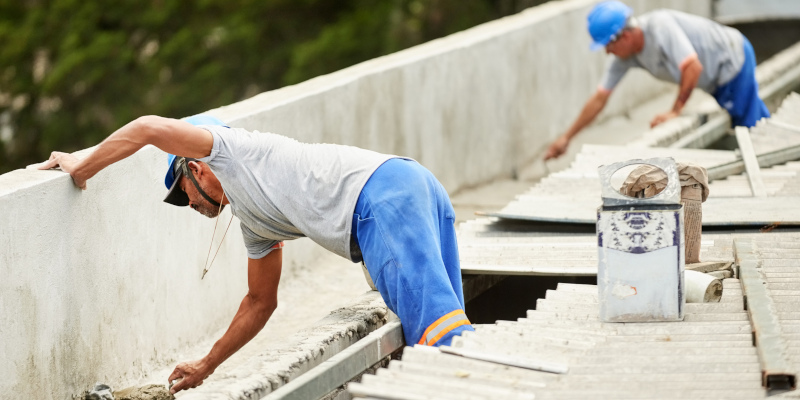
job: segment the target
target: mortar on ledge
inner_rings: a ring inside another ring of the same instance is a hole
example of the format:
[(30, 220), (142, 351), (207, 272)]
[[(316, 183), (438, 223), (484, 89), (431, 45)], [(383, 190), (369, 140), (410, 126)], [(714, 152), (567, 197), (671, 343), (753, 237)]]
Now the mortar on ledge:
[(117, 391), (113, 391), (111, 387), (104, 384), (99, 383), (91, 390), (86, 392), (80, 399), (83, 400), (173, 400), (174, 396), (170, 394), (168, 390), (164, 385), (152, 384), (130, 387)]

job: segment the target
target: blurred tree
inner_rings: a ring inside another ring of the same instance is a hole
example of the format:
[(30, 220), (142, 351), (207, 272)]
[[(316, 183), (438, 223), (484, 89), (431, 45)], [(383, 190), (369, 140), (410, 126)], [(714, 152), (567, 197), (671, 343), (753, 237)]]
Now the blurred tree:
[(0, 173), (48, 158), (50, 150), (73, 151), (97, 144), (111, 132), (139, 115), (154, 114), (179, 118), (242, 100), (260, 92), (299, 82), (464, 29), (516, 11), (535, 0), (119, 0), (0, 0), (0, 99)]
[(323, 27), (314, 38), (301, 43), (293, 48), (290, 67), (283, 76), (284, 83), (293, 84), (364, 61), (459, 31), (489, 20), (498, 16), (490, 1), (478, 0), (395, 0), (379, 2), (374, 0), (354, 0), (352, 8), (342, 11), (335, 21)]

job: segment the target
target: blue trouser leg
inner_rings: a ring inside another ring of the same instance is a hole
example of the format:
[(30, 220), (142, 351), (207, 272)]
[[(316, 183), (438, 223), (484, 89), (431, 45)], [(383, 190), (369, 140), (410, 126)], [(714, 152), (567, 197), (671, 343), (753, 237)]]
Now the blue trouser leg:
[(452, 337), (472, 328), (464, 313), (464, 301), (454, 223), (455, 214), (445, 190), (429, 171), (414, 161), (393, 158), (378, 168), (361, 191), (355, 211), (353, 228), (367, 269), (375, 285), (389, 308), (400, 317), (407, 344), (423, 343), (437, 346), (450, 343)]
[(719, 87), (713, 95), (720, 105), (728, 111), (731, 117), (733, 126), (743, 126), (750, 127), (755, 126), (756, 122), (762, 118), (768, 118), (770, 114), (766, 106), (758, 94), (758, 84), (755, 77), (756, 64), (754, 51), (748, 39), (744, 37), (744, 47), (745, 61), (739, 73), (729, 82)]

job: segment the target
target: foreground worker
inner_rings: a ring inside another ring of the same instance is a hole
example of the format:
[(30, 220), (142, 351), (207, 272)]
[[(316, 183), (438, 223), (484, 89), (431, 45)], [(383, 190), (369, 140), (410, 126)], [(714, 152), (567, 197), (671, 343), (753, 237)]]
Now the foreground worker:
[(761, 118), (770, 117), (765, 105), (758, 95), (758, 86), (755, 76), (755, 55), (751, 44), (739, 31), (704, 18), (672, 10), (659, 10), (644, 14), (637, 18), (631, 17), (632, 9), (617, 0), (597, 4), (588, 16), (588, 29), (593, 41), (590, 49), (595, 50), (605, 47), (606, 51), (614, 56), (610, 61), (601, 83), (570, 128), (550, 145), (545, 155), (545, 160), (558, 157), (566, 152), (569, 142), (603, 110), (612, 91), (630, 68), (643, 68), (659, 79), (679, 84), (679, 92), (671, 110), (656, 116), (651, 122), (651, 128), (679, 115), (695, 87), (702, 89), (713, 96), (730, 115), (734, 126), (752, 127)]
[(212, 117), (196, 116), (186, 121), (147, 116), (125, 125), (107, 138), (86, 159), (80, 160), (69, 154), (56, 152), (39, 169), (59, 167), (70, 174), (78, 187), (85, 189), (87, 180), (109, 165), (130, 156), (145, 145), (151, 144), (171, 154), (165, 181), (169, 191), (164, 201), (177, 206), (188, 206), (208, 217), (216, 217), (227, 204), (239, 219), (248, 255), (248, 291), (227, 331), (203, 359), (178, 364), (168, 380), (180, 379), (171, 389), (172, 393), (198, 386), (222, 363), (256, 335), (264, 326), (277, 306), (277, 291), (281, 270), (283, 241), (307, 236), (325, 248), (354, 262), (364, 261), (371, 278), (389, 308), (401, 318), (406, 343), (438, 346), (450, 343), (452, 337), (472, 328), (465, 314), (454, 222), (455, 214), (445, 190), (430, 172), (415, 161), (348, 146), (325, 144), (305, 144), (284, 136), (228, 127)]

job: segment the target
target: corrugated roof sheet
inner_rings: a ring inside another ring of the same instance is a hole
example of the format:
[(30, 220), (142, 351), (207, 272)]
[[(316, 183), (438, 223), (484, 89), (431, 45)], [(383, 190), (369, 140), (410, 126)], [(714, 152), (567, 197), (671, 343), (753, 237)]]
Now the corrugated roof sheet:
[[(392, 361), (388, 367), (349, 386), (349, 392), (357, 398), (392, 399), (649, 399), (694, 398), (755, 399), (777, 394), (782, 397), (800, 397), (796, 391), (778, 393), (782, 380), (792, 387), (800, 362), (800, 231), (772, 225), (761, 228), (702, 234), (701, 261), (736, 259), (740, 279), (723, 279), (723, 294), (720, 303), (687, 304), (684, 321), (655, 323), (604, 323), (598, 320), (598, 289), (592, 285), (559, 284), (556, 290), (550, 290), (523, 319), (476, 326), (476, 330), (454, 339), (450, 351), (418, 346), (406, 348), (401, 361)], [(562, 224), (548, 225), (493, 218), (482, 218), (462, 224), (458, 231), (463, 271), (467, 274), (593, 275), (596, 271), (596, 237), (593, 232), (571, 233)], [(552, 211), (567, 202), (590, 196), (596, 200), (591, 214), (600, 202), (596, 173), (597, 161), (612, 162), (626, 158), (612, 147), (588, 146), (570, 170), (552, 175), (515, 202), (540, 201), (539, 207)], [(774, 213), (792, 212), (800, 202), (796, 197), (800, 190), (800, 163), (793, 162), (761, 171), (773, 203), (762, 205)], [(749, 184), (743, 176), (712, 182), (711, 194), (724, 201), (749, 194)], [(696, 156), (708, 162), (729, 161), (731, 154), (720, 152), (686, 152), (669, 149), (671, 154)], [(765, 148), (771, 127), (753, 131), (753, 143)], [(566, 373), (545, 372), (546, 366), (567, 366)], [(658, 150), (646, 149), (636, 154), (642, 157), (657, 156)], [(791, 98), (800, 108), (800, 95)]]
[[(389, 399), (423, 399), (516, 398), (565, 399), (591, 398), (603, 399), (700, 398), (740, 399), (764, 398), (769, 394), (762, 386), (763, 365), (759, 360), (759, 349), (754, 346), (753, 326), (744, 305), (742, 288), (738, 279), (725, 279), (721, 303), (687, 304), (684, 321), (663, 323), (603, 323), (598, 320), (597, 287), (592, 285), (561, 284), (537, 302), (536, 310), (529, 310), (526, 318), (476, 326), (476, 333), (467, 333), (453, 341), (453, 346), (482, 354), (499, 355), (548, 363), (564, 363), (570, 368), (566, 374), (547, 373), (442, 353), (435, 349), (422, 347), (406, 348), (402, 361), (392, 361), (387, 369), (379, 370), (375, 376), (365, 376), (361, 384), (351, 384), (349, 391), (357, 397)], [(785, 349), (765, 349), (784, 356), (795, 373), (800, 365), (800, 244), (800, 232), (774, 233), (734, 233), (714, 235), (711, 251), (732, 252), (733, 239), (751, 242), (772, 301)]]
[(541, 361), (566, 363), (570, 368), (566, 374), (554, 374), (501, 365), (442, 353), (430, 348), (407, 348), (402, 361), (392, 361), (387, 370), (379, 370), (375, 376), (365, 376), (361, 384), (351, 384), (349, 391), (358, 397), (391, 398), (524, 398), (551, 399), (596, 398), (761, 398), (767, 393), (762, 389), (758, 356), (752, 344), (751, 330), (736, 280), (727, 279), (722, 304), (687, 304), (686, 321), (670, 323), (603, 323), (598, 321), (597, 287), (589, 285), (562, 284), (537, 303), (537, 310), (528, 311), (528, 317), (517, 321), (499, 321), (494, 325), (476, 326), (476, 333), (468, 333), (453, 342), (453, 346), (490, 354), (498, 354)]
[[(595, 167), (608, 163), (602, 159), (613, 155), (618, 160), (630, 157), (630, 149), (614, 146), (590, 146), (586, 145), (581, 153), (586, 161), (572, 167), (566, 171), (549, 176), (498, 212), (489, 212), (484, 215), (503, 218), (534, 221), (588, 224), (595, 224), (597, 207), (601, 204), (600, 186)], [(750, 225), (761, 226), (776, 223), (800, 225), (800, 202), (789, 202), (779, 197), (796, 196), (800, 189), (800, 163), (792, 162), (784, 165), (761, 170), (768, 197), (762, 198), (749, 197), (751, 193), (749, 183), (745, 174), (710, 182), (710, 196), (703, 206), (703, 226)], [(683, 149), (679, 153), (702, 157), (705, 150)], [(681, 154), (675, 154), (674, 158), (679, 161), (687, 161)], [(714, 162), (710, 157), (714, 153), (709, 153), (709, 159), (704, 163), (707, 167)], [(644, 155), (637, 151), (637, 156), (650, 156)]]
[[(597, 272), (597, 238), (595, 233), (585, 233), (569, 234), (548, 232), (524, 231), (524, 223), (497, 221), (491, 218), (480, 218), (461, 224), (459, 231), (459, 254), (463, 274), (537, 275), (544, 276), (595, 276)], [(733, 261), (732, 240), (726, 235), (705, 233), (701, 242), (701, 261)], [(518, 231), (506, 231), (516, 227)]]
[[(596, 217), (596, 210), (600, 203), (600, 184), (596, 167), (633, 158), (672, 157), (679, 162), (691, 162), (710, 168), (735, 161), (737, 157), (732, 151), (585, 145), (568, 170), (552, 174), (498, 212), (490, 212), (485, 215), (503, 218), (547, 222), (594, 224)], [(750, 197), (752, 193), (746, 173), (711, 182), (711, 196), (703, 205), (703, 226), (766, 225), (775, 223), (800, 225), (800, 201), (790, 202), (778, 197), (796, 196), (800, 189), (800, 163), (793, 162), (761, 171), (768, 197)], [(793, 93), (785, 101), (772, 118), (760, 122), (758, 126), (751, 129), (751, 138), (757, 155), (800, 144), (800, 95)]]

